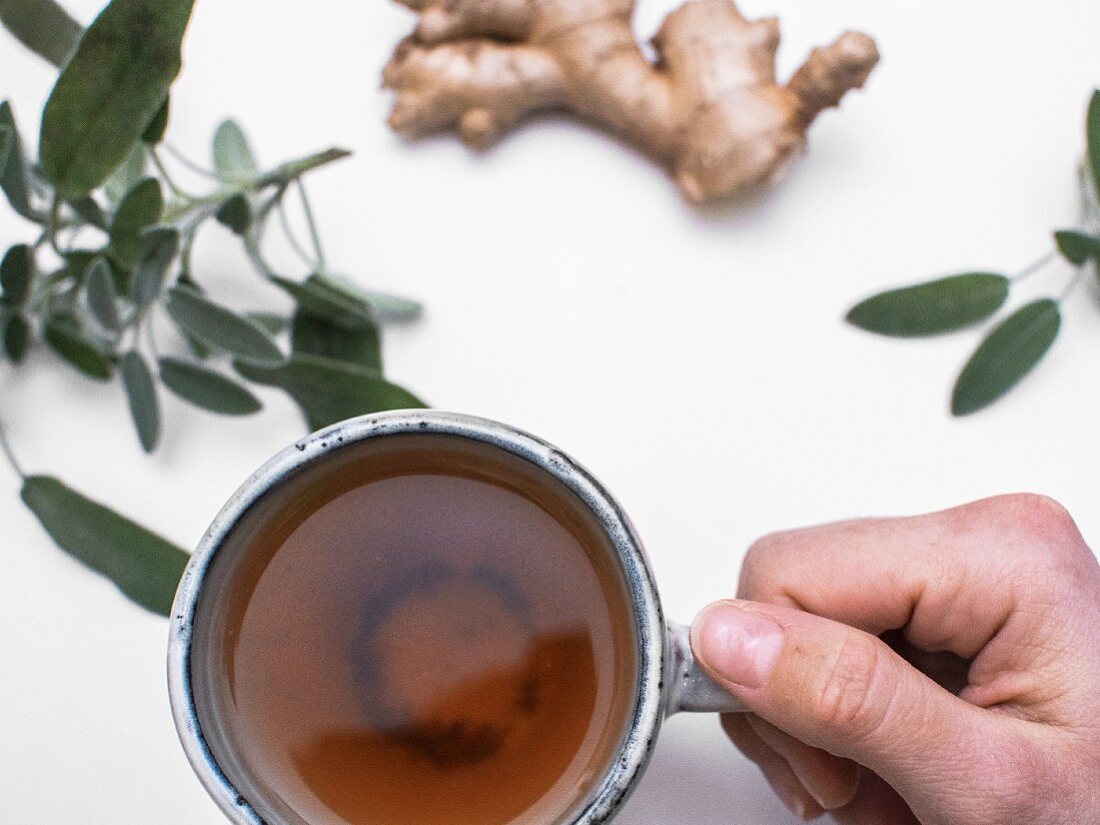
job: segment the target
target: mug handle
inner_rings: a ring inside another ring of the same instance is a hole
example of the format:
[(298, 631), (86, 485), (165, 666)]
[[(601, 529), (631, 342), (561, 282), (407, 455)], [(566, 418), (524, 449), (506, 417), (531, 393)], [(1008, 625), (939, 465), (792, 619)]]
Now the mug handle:
[(748, 710), (740, 701), (722, 689), (707, 676), (695, 660), (690, 646), (688, 626), (670, 622), (667, 629), (668, 650), (667, 669), (669, 687), (665, 702), (665, 716), (681, 712), (744, 712)]

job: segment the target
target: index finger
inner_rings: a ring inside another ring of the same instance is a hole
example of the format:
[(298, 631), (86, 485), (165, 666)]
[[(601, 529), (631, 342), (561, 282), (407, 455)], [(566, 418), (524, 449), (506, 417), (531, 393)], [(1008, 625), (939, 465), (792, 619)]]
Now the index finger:
[(1021, 601), (1036, 597), (1036, 566), (1048, 552), (1060, 559), (1067, 551), (1054, 545), (1081, 539), (1061, 506), (1041, 496), (1019, 495), (993, 498), (939, 512), (913, 517), (857, 520), (774, 534), (754, 543), (745, 558), (738, 591), (739, 598), (794, 607), (879, 635), (888, 630), (905, 628), (907, 639), (926, 651), (949, 651), (968, 659), (975, 657), (1006, 623)]

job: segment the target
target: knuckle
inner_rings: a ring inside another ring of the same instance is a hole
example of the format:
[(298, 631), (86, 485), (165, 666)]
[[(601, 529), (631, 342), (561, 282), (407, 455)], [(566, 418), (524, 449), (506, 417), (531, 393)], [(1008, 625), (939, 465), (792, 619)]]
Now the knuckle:
[(883, 697), (888, 695), (883, 689), (885, 657), (876, 640), (854, 629), (844, 633), (836, 645), (831, 660), (821, 672), (820, 681), (813, 689), (813, 711), (819, 723), (833, 733), (853, 742), (863, 741), (873, 736), (883, 722), (888, 702), (884, 702)]
[(768, 592), (775, 579), (774, 572), (777, 566), (777, 557), (781, 548), (786, 544), (786, 533), (777, 532), (766, 535), (754, 541), (747, 550), (743, 561), (739, 580), (738, 593), (742, 598), (759, 599)]
[(978, 511), (970, 516), (982, 520), (1000, 534), (1003, 546), (1015, 561), (1014, 570), (1016, 574), (1040, 572), (1046, 577), (1075, 578), (1095, 563), (1095, 558), (1083, 539), (1072, 516), (1064, 506), (1051, 497), (1039, 494), (1021, 493), (1001, 496), (977, 503)]
[(1078, 533), (1076, 525), (1071, 515), (1059, 502), (1045, 495), (1028, 493), (1021, 493), (1003, 496), (994, 500), (1000, 515), (1007, 527), (1023, 532), (1031, 538), (1046, 542), (1054, 541), (1059, 542), (1069, 537), (1076, 537)]
[(1059, 798), (1074, 798), (1074, 790), (1070, 787), (1056, 789), (1060, 775), (1067, 773), (1052, 766), (1048, 754), (1031, 742), (1015, 739), (1002, 743), (1004, 747), (993, 749), (978, 767), (979, 780), (986, 791), (982, 796), (982, 814), (990, 821), (1002, 822), (1027, 820), (1034, 822), (1049, 822), (1044, 813), (1050, 814), (1050, 799), (1037, 805), (1036, 788), (1042, 786)]

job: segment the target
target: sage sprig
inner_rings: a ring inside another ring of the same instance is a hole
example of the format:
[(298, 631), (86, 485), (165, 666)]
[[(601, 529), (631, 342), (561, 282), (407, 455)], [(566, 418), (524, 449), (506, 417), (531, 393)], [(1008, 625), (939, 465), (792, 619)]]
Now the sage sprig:
[(920, 337), (938, 335), (969, 328), (992, 317), (1004, 306), (1013, 284), (1046, 266), (1059, 256), (1076, 269), (1073, 277), (1057, 298), (1042, 298), (1023, 305), (994, 326), (963, 367), (953, 387), (950, 406), (953, 416), (965, 416), (985, 408), (1006, 394), (1039, 363), (1055, 341), (1061, 326), (1061, 305), (1091, 269), (1100, 273), (1100, 141), (1100, 90), (1094, 91), (1087, 110), (1085, 158), (1081, 168), (1082, 227), (1058, 230), (1053, 233), (1054, 250), (1012, 277), (992, 272), (963, 273), (874, 295), (855, 305), (845, 317), (848, 322), (867, 331), (893, 337)]
[[(205, 411), (236, 416), (256, 413), (263, 405), (249, 383), (281, 388), (298, 404), (309, 427), (318, 428), (356, 414), (424, 404), (383, 375), (379, 328), (385, 321), (414, 319), (420, 306), (406, 299), (368, 292), (329, 271), (302, 178), (348, 155), (335, 147), (268, 168), (260, 164), (242, 127), (230, 119), (217, 126), (207, 170), (162, 141), (170, 118), (169, 97), (194, 0), (111, 0), (85, 31), (52, 0), (0, 0), (0, 20), (26, 45), (62, 69), (42, 113), (37, 163), (28, 158), (12, 106), (0, 102), (0, 190), (32, 231), (0, 256), (0, 346), (13, 367), (25, 363), (27, 352), (40, 345), (87, 378), (107, 382), (119, 379), (120, 408), (127, 411), (140, 446), (149, 453), (161, 442), (164, 430), (161, 388)], [(187, 555), (163, 538), (51, 477), (24, 474), (0, 427), (0, 446), (22, 480), (22, 499), (61, 548), (111, 580), (129, 597), (150, 610), (167, 613)], [(223, 231), (238, 236), (258, 276), (294, 306), (285, 314), (243, 311), (207, 287), (191, 265), (191, 250), (200, 231)], [(273, 219), (305, 261), (306, 277), (291, 277), (274, 269), (264, 254), (264, 237)], [(311, 250), (296, 240), (286, 215), (290, 194), (297, 195), (309, 229)], [(186, 193), (174, 180), (173, 166), (199, 170), (212, 184), (205, 194)]]

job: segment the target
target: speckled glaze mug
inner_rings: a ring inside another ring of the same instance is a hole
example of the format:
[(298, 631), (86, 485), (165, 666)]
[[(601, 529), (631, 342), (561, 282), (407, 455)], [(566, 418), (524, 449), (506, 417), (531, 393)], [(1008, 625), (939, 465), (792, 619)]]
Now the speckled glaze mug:
[(226, 565), (213, 565), (235, 526), (282, 485), (306, 469), (332, 459), (355, 445), (412, 434), (443, 436), (472, 441), (521, 459), (564, 487), (594, 516), (607, 541), (628, 593), (637, 668), (635, 690), (618, 748), (583, 798), (576, 799), (569, 812), (553, 820), (552, 825), (594, 825), (612, 820), (643, 775), (664, 717), (680, 711), (731, 712), (745, 709), (710, 681), (696, 665), (689, 646), (686, 626), (666, 624), (651, 570), (635, 530), (615, 499), (590, 473), (558, 449), (533, 436), (503, 424), (459, 414), (427, 410), (413, 410), (370, 415), (342, 422), (313, 434), (282, 451), (249, 478), (222, 509), (203, 538), (184, 575), (176, 598), (171, 621), (168, 660), (169, 692), (175, 723), (187, 756), (204, 786), (230, 821), (239, 825), (314, 825), (302, 819), (280, 816), (278, 805), (246, 778), (239, 765), (219, 763), (209, 743), (219, 732), (203, 728), (203, 715), (196, 705), (196, 682), (211, 678), (208, 662), (194, 646), (203, 636), (204, 611), (199, 609), (207, 593), (223, 593), (216, 580)]

